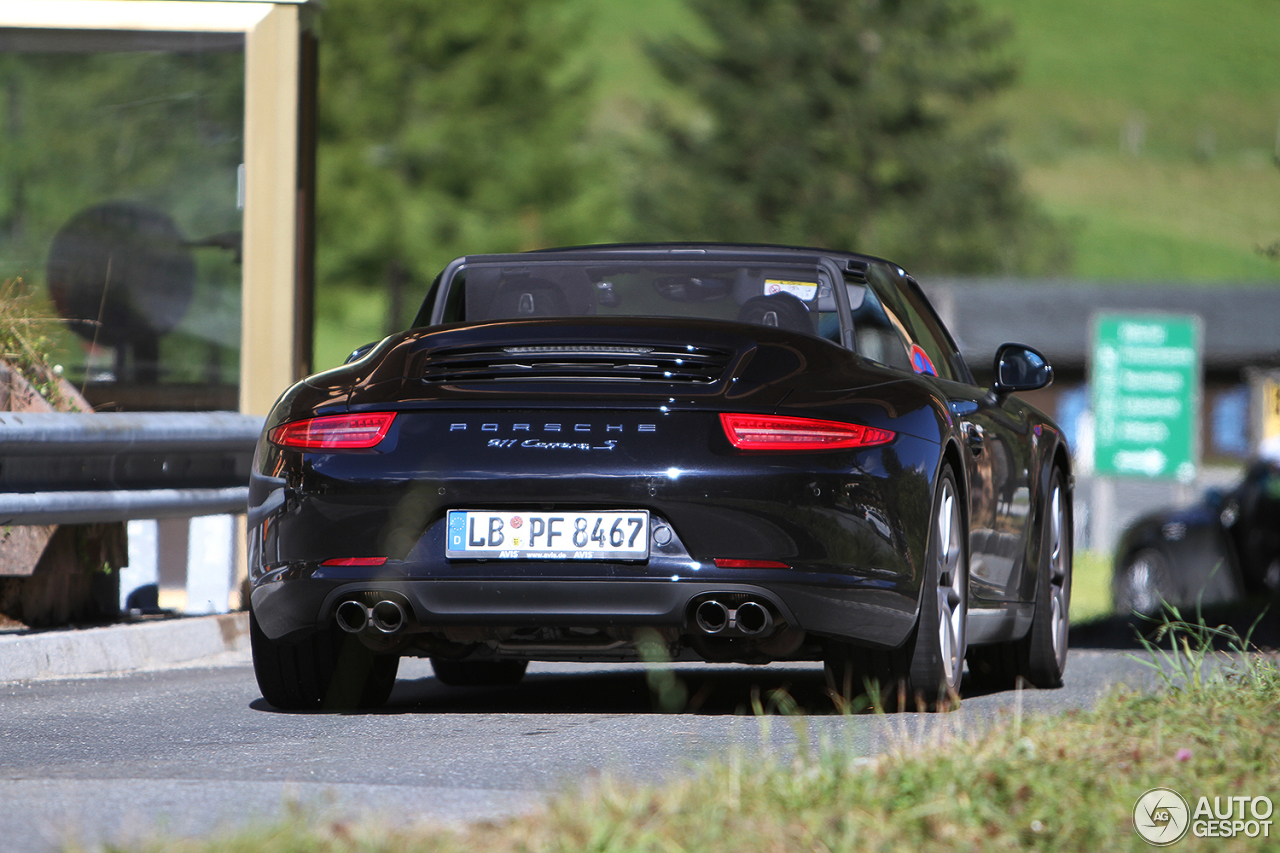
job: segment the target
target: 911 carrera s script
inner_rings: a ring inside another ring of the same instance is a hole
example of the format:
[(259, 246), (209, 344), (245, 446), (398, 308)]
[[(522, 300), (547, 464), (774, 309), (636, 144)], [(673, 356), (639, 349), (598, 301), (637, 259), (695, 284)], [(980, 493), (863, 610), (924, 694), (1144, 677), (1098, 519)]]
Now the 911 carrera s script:
[(612, 451), (617, 447), (617, 440), (607, 440), (599, 444), (592, 444), (588, 442), (548, 442), (536, 439), (527, 439), (522, 441), (517, 439), (490, 439), (487, 446), (493, 448), (512, 448), (554, 450), (571, 450), (590, 451), (595, 450)]

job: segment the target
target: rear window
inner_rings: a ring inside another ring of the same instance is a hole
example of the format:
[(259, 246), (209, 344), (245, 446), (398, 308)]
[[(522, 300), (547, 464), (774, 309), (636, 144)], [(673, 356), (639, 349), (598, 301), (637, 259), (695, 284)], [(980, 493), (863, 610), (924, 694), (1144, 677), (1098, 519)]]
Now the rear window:
[(772, 326), (839, 341), (840, 325), (829, 274), (818, 266), (775, 265), (730, 261), (642, 261), (554, 262), (521, 260), (515, 263), (474, 262), (463, 265), (448, 284), (446, 322), (478, 322), (539, 317), (608, 316), (641, 317), (670, 317), (732, 321)]

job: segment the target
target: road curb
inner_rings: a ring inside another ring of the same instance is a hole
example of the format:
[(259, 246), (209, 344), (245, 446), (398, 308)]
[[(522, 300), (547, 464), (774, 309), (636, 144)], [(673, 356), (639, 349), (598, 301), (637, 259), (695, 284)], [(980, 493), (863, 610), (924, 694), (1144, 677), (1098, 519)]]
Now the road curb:
[(0, 682), (125, 672), (190, 662), (222, 653), (246, 650), (249, 646), (247, 613), (227, 614), (75, 630), (0, 636)]

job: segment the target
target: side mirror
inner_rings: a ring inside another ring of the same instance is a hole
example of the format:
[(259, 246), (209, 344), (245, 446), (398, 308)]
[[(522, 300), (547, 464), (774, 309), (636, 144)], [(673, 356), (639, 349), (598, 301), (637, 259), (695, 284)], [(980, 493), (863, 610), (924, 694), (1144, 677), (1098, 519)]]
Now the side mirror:
[(998, 396), (1016, 392), (1036, 390), (1047, 386), (1053, 381), (1053, 370), (1043, 355), (1030, 347), (1014, 343), (1005, 343), (999, 348), (995, 357), (994, 366), (995, 378), (992, 389)]

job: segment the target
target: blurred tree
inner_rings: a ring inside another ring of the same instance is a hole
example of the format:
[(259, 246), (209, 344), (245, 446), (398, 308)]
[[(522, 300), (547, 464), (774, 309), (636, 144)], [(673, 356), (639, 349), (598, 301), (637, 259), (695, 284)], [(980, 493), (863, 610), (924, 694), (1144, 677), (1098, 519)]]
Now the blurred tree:
[(589, 192), (603, 165), (586, 142), (593, 105), (590, 72), (574, 72), (567, 62), (580, 43), (585, 22), (562, 0), (329, 0), (322, 21), (317, 207), (317, 273), (320, 286), (385, 287), (390, 297), (388, 329), (397, 328), (415, 309), (433, 275), (458, 254), (522, 250), (593, 239), (607, 227), (608, 213), (598, 203), (603, 194)]
[(700, 113), (655, 112), (654, 125), (661, 138), (636, 194), (636, 214), (648, 237), (807, 244), (880, 253), (917, 270), (960, 272), (1035, 272), (1065, 263), (1063, 241), (1022, 191), (1018, 171), (1002, 150), (1003, 130), (974, 120), (972, 107), (1008, 86), (1015, 70), (1001, 51), (1006, 28), (987, 21), (972, 0), (688, 0), (713, 38), (696, 42), (680, 39), (653, 47), (652, 54), (663, 74), (698, 100)]

